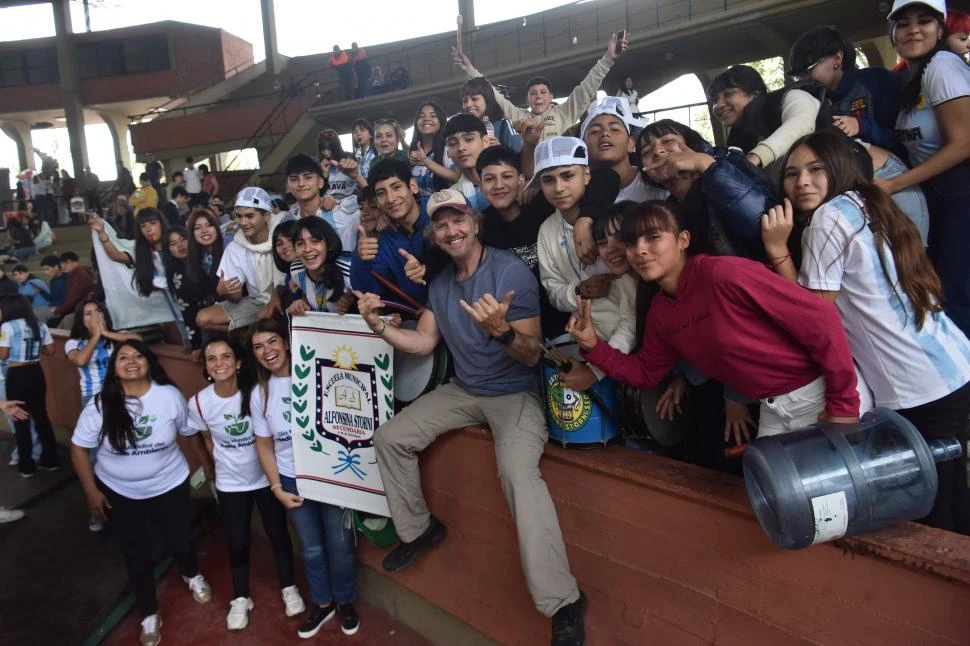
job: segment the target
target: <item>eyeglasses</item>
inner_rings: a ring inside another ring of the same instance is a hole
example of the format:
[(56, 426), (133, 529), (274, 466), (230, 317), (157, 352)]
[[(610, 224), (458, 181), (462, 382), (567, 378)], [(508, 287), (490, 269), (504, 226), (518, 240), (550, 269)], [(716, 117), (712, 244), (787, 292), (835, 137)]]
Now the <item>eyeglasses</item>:
[(794, 73), (793, 76), (796, 80), (803, 80), (809, 78), (811, 71), (826, 59), (830, 56), (823, 56), (807, 67), (799, 73)]

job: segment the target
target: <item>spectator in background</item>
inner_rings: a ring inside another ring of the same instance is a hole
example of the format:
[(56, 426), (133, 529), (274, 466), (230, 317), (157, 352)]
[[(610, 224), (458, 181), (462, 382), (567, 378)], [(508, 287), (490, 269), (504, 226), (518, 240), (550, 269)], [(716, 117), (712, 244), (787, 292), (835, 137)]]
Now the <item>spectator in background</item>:
[(135, 218), (127, 199), (124, 195), (118, 195), (115, 199), (110, 208), (107, 219), (119, 237), (133, 240), (135, 237)]
[(634, 87), (633, 78), (628, 76), (624, 79), (623, 83), (614, 96), (619, 97), (626, 98), (634, 113), (635, 114), (639, 114), (638, 104), (639, 100), (639, 96), (637, 91)]
[(394, 91), (408, 88), (411, 84), (411, 76), (409, 72), (400, 61), (393, 61), (391, 71), (388, 79), (387, 86), (390, 91)]
[(334, 45), (333, 49), (333, 53), (329, 61), (329, 66), (335, 70), (339, 82), (344, 92), (344, 100), (351, 100), (353, 97), (353, 77), (354, 69), (350, 58), (347, 53), (342, 51), (338, 45)]
[(19, 293), (27, 299), (40, 320), (44, 320), (50, 315), (50, 309), (48, 305), (47, 299), (49, 295), (49, 290), (47, 284), (31, 274), (26, 266), (22, 264), (18, 264), (12, 268), (11, 274), (15, 281), (20, 285)]
[(65, 302), (68, 292), (68, 276), (61, 268), (59, 256), (52, 254), (44, 257), (41, 262), (41, 271), (48, 279), (48, 293), (46, 297), (47, 304), (52, 307), (56, 307), (60, 306)]
[(145, 172), (148, 174), (150, 182), (158, 195), (161, 195), (161, 180), (164, 174), (164, 169), (161, 163), (155, 160), (153, 153), (146, 153), (146, 159)]
[(408, 163), (408, 153), (403, 149), (404, 134), (403, 130), (395, 119), (385, 118), (374, 121), (374, 144), (377, 154), (376, 161), (392, 158)]
[(148, 173), (141, 173), (139, 178), (140, 188), (131, 195), (130, 202), (133, 212), (136, 217), (141, 210), (145, 208), (158, 208), (158, 194), (151, 185)]
[(946, 31), (947, 35), (946, 40), (948, 49), (958, 55), (970, 64), (970, 15), (964, 12), (955, 10), (948, 10), (946, 21)]
[(8, 236), (13, 246), (11, 252), (13, 256), (22, 261), (38, 253), (31, 233), (26, 223), (22, 214), (15, 217), (10, 219), (7, 224), (7, 228)]
[(132, 174), (124, 165), (120, 160), (116, 162), (117, 170), (117, 178), (112, 188), (112, 190), (130, 197), (134, 193), (136, 189)]
[(7, 275), (1, 264), (0, 267), (0, 296), (19, 294), (19, 285), (11, 277)]
[(81, 265), (76, 253), (69, 251), (60, 254), (60, 267), (63, 275), (67, 275), (67, 294), (63, 303), (59, 306), (55, 306), (52, 312), (52, 323), (64, 329), (70, 329), (74, 321), (74, 312), (79, 303), (90, 296), (95, 287), (95, 281), (91, 269)]
[(195, 166), (193, 157), (186, 157), (186, 167), (182, 172), (185, 187), (190, 196), (190, 206), (194, 205), (199, 197), (197, 197), (202, 191), (202, 179), (201, 174)]
[(359, 47), (357, 43), (353, 42), (351, 47), (350, 56), (352, 60), (354, 75), (354, 98), (361, 98), (365, 97), (369, 94), (370, 86), (371, 67), (365, 50)]
[(178, 186), (185, 187), (184, 173), (180, 170), (174, 172), (167, 185), (168, 197), (170, 201), (172, 198), (171, 192)]
[(90, 208), (95, 209), (100, 208), (100, 196), (101, 186), (99, 177), (87, 167), (85, 167), (80, 177), (86, 199)]
[(219, 185), (218, 178), (211, 172), (207, 164), (199, 164), (199, 171), (201, 175), (201, 185), (202, 193), (205, 197), (207, 204), (210, 197), (219, 194)]
[(374, 65), (371, 71), (371, 94), (378, 94), (386, 91), (386, 86), (387, 80), (382, 69), (379, 65)]
[(187, 208), (189, 200), (189, 195), (183, 186), (175, 186), (171, 191), (172, 198), (162, 206), (161, 210), (171, 226), (177, 226), (182, 224), (182, 211)]

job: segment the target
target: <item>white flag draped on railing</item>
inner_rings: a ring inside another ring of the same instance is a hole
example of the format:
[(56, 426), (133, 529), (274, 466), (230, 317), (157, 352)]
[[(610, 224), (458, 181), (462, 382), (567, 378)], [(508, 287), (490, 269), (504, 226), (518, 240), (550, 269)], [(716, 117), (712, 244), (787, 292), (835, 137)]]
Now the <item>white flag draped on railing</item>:
[(393, 348), (371, 331), (360, 316), (323, 313), (310, 313), (292, 319), (291, 349), (292, 361), (291, 423), (297, 484), (300, 495), (315, 500), (384, 516), (389, 515), (373, 443), (374, 432), (394, 413), (393, 378)]

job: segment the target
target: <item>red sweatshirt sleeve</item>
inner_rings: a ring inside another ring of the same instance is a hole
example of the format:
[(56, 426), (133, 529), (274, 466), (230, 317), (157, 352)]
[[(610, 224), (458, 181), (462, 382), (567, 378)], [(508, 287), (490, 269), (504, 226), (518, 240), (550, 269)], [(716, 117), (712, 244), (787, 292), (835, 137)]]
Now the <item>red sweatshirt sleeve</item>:
[(668, 375), (681, 356), (673, 347), (663, 341), (656, 328), (655, 318), (650, 315), (655, 312), (655, 308), (651, 308), (645, 327), (642, 347), (634, 354), (626, 354), (617, 350), (601, 339), (591, 351), (581, 353), (594, 365), (619, 382), (641, 388), (655, 386)]
[(93, 277), (88, 269), (84, 267), (79, 267), (70, 275), (68, 294), (64, 303), (60, 306), (54, 309), (52, 313), (54, 317), (62, 317), (74, 311), (80, 301), (87, 297), (94, 290), (94, 282)]
[(856, 375), (850, 348), (838, 311), (834, 305), (820, 298), (814, 293), (784, 279), (756, 262), (732, 265), (732, 276), (727, 281), (723, 274), (717, 277), (717, 288), (727, 298), (746, 303), (762, 312), (801, 345), (820, 368), (825, 380), (826, 409), (829, 414), (840, 417), (854, 417), (859, 415), (859, 400)]

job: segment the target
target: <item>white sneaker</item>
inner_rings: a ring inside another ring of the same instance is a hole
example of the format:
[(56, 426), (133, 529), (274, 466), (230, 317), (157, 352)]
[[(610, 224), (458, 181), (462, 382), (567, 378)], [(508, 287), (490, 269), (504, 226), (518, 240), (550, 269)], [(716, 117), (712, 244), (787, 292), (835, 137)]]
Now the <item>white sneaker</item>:
[(140, 642), (142, 646), (156, 646), (161, 640), (160, 630), (163, 622), (157, 613), (144, 618), (141, 623), (142, 627), (140, 638)]
[(211, 599), (211, 588), (207, 582), (201, 574), (198, 574), (190, 579), (190, 578), (183, 576), (183, 580), (187, 583), (194, 599), (197, 603), (202, 604), (208, 603)]
[(227, 626), (228, 630), (244, 630), (248, 625), (248, 620), (249, 612), (254, 608), (254, 604), (251, 598), (243, 597), (239, 597), (231, 600), (230, 609), (227, 618)]
[(292, 585), (282, 589), (282, 596), (285, 607), (285, 613), (287, 617), (292, 617), (305, 612), (305, 605), (303, 600), (296, 585)]
[[(25, 516), (25, 512), (21, 510), (10, 510), (0, 507), (0, 524), (11, 522), (21, 519)], [(286, 597), (285, 590), (284, 592), (284, 600)], [(300, 601), (301, 605), (302, 608), (302, 601)], [(298, 595), (296, 599), (299, 599)]]
[(99, 518), (95, 516), (89, 516), (88, 527), (89, 531), (94, 532), (101, 532), (104, 528), (104, 522)]

